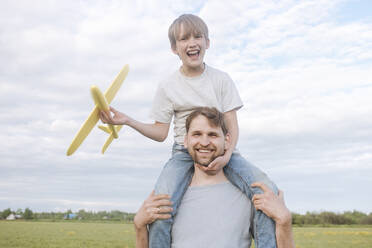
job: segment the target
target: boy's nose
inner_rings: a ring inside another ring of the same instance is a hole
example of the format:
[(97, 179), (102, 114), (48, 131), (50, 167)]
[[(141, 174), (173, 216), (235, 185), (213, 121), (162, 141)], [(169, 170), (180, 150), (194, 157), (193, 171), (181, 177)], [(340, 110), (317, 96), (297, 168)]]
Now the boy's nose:
[(194, 37), (190, 37), (189, 42), (189, 46), (192, 47), (190, 46), (195, 46), (196, 44), (196, 39)]

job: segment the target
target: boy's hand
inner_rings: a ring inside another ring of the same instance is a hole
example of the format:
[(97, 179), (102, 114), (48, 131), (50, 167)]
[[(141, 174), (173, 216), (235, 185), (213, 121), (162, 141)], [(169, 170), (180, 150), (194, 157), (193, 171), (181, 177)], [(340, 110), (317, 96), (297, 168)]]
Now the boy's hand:
[(214, 175), (218, 173), (221, 169), (228, 164), (229, 160), (230, 160), (231, 154), (230, 155), (226, 153), (225, 154), (225, 155), (215, 158), (208, 166), (209, 167), (200, 166), (202, 170), (206, 173), (210, 175)]
[(115, 116), (111, 116), (111, 113), (108, 113), (104, 111), (100, 111), (99, 116), (102, 122), (114, 125), (124, 125), (128, 123), (129, 119), (129, 117), (110, 106), (110, 110), (114, 115)]

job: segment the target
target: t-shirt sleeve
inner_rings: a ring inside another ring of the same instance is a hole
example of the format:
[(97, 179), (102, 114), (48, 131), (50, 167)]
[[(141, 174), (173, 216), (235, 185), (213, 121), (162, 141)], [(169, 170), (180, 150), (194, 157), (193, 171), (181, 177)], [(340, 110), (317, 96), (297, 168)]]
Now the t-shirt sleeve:
[(173, 115), (173, 108), (172, 103), (168, 97), (167, 96), (162, 84), (159, 84), (157, 91), (154, 98), (150, 115), (154, 120), (159, 122), (166, 123), (170, 123), (172, 119)]
[(235, 84), (231, 78), (227, 73), (223, 81), (222, 90), (222, 102), (223, 112), (227, 112), (232, 110), (236, 110), (240, 109), (243, 105), (243, 103), (241, 99), (238, 91), (235, 85)]

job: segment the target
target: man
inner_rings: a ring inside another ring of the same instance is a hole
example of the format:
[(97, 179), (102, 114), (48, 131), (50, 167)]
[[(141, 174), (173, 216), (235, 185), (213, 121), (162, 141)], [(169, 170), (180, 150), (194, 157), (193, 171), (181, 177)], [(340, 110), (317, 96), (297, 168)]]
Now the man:
[[(172, 247), (250, 247), (253, 230), (257, 228), (253, 220), (252, 202), (228, 181), (223, 170), (212, 172), (205, 169), (211, 161), (220, 156), (229, 148), (230, 140), (223, 118), (223, 114), (214, 108), (202, 107), (192, 112), (186, 121), (186, 133), (184, 145), (194, 161), (194, 173), (189, 187), (182, 200), (175, 217), (172, 229)], [(256, 182), (252, 187), (261, 187), (265, 194), (255, 195), (252, 199), (254, 206), (265, 213), (276, 222), (276, 232), (277, 248), (283, 248), (294, 247), (291, 226), (291, 218), (290, 213), (284, 204), (282, 193), (277, 196), (264, 185)], [(171, 203), (166, 195), (156, 195), (152, 193), (137, 213), (134, 221), (137, 235), (137, 248), (148, 248), (148, 238), (147, 225), (157, 219), (166, 219), (170, 217)]]

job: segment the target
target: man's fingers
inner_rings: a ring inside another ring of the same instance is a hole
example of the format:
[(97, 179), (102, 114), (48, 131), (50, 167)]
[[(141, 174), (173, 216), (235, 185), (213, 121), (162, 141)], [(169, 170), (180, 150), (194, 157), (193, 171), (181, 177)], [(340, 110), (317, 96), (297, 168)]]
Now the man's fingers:
[(169, 214), (157, 214), (153, 217), (155, 217), (155, 219), (167, 219), (171, 218), (171, 215)]
[(156, 201), (159, 200), (168, 199), (172, 198), (170, 196), (166, 194), (162, 194), (154, 195), (155, 193), (152, 195), (152, 199)]
[(173, 211), (173, 208), (169, 207), (161, 207), (160, 209), (159, 207), (158, 213), (165, 214), (165, 213), (169, 213)]
[(168, 200), (159, 200), (154, 203), (159, 207), (162, 206), (172, 206), (172, 202)]
[(263, 198), (264, 197), (263, 194), (254, 194), (252, 198), (252, 201), (259, 200)]
[(258, 187), (262, 189), (264, 193), (272, 190), (264, 183), (262, 182), (256, 182), (252, 184), (251, 183), (251, 187)]

